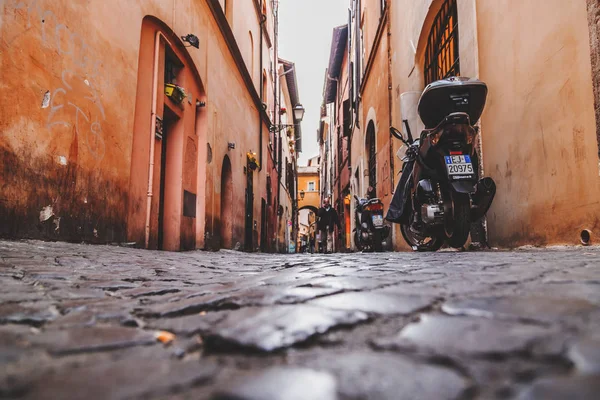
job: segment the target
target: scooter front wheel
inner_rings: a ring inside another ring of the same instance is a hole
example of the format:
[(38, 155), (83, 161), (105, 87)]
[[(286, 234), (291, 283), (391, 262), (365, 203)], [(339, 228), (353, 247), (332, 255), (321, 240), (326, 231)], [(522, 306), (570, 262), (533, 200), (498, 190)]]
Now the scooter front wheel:
[(360, 240), (358, 231), (357, 233), (356, 231), (354, 235), (355, 245), (358, 251), (363, 251), (364, 247), (361, 241)]
[(423, 252), (434, 252), (438, 250), (443, 246), (445, 237), (441, 234), (435, 234), (431, 235), (423, 234), (412, 231), (409, 224), (401, 224), (401, 232), (404, 239), (407, 243), (414, 251)]

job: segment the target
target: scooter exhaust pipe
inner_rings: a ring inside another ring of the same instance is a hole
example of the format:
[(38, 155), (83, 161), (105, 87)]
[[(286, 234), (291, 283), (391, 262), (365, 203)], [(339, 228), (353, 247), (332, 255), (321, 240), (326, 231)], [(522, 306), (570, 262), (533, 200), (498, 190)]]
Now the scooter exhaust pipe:
[(471, 220), (476, 221), (483, 217), (489, 209), (495, 196), (496, 192), (496, 185), (492, 178), (486, 177), (478, 182), (476, 186), (476, 191), (472, 199), (473, 201), (473, 206), (471, 209)]

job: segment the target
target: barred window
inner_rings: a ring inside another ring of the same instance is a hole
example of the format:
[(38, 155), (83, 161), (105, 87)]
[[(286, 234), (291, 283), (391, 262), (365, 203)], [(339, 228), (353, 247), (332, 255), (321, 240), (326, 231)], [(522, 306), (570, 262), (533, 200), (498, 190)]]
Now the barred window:
[(438, 80), (460, 75), (459, 44), (458, 28), (457, 7), (456, 0), (446, 0), (441, 9), (434, 20), (428, 39), (425, 55), (425, 85)]

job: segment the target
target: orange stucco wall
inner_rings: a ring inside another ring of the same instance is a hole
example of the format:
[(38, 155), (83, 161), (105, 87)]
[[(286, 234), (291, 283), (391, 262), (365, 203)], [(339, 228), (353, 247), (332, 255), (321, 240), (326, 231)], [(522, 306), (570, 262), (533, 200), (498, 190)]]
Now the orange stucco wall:
[(566, 2), (558, 0), (521, 2), (517, 8), (512, 1), (503, 0), (494, 2), (477, 1), (480, 75), (490, 88), (489, 101), (482, 122), (484, 162), (486, 173), (493, 177), (498, 185), (498, 193), (488, 217), (490, 236), (493, 243), (510, 246), (522, 244), (577, 243), (582, 228), (600, 232), (600, 183), (598, 151), (586, 6), (584, 1)]
[[(510, 1), (458, 0), (458, 16), (460, 39), (461, 75), (481, 78), (489, 87), (489, 98), (481, 123), (484, 172), (496, 180), (498, 187), (497, 196), (488, 215), (489, 240), (492, 245), (507, 247), (529, 244), (578, 243), (581, 229), (600, 230), (600, 216), (598, 210), (600, 185), (588, 27), (585, 2), (541, 1), (516, 2)], [(400, 95), (405, 92), (423, 90), (423, 53), (430, 24), (441, 4), (441, 0), (418, 2), (400, 0), (392, 5), (391, 16), (393, 75), (393, 125), (401, 127)]]
[[(165, 202), (178, 233), (165, 238), (170, 250), (188, 246), (190, 231), (196, 247), (203, 247), (206, 239), (219, 236), (221, 164), (226, 153), (230, 157), (232, 167), (234, 215), (234, 239), (243, 243), (246, 152), (259, 152), (259, 112), (206, 1), (166, 3), (158, 0), (110, 0), (81, 3), (64, 0), (5, 0), (0, 2), (0, 75), (0, 166), (2, 170), (0, 202), (0, 235), (8, 237), (40, 237), (71, 240), (134, 241), (139, 245), (143, 237), (148, 170), (147, 159), (132, 164), (132, 153), (148, 154), (150, 109), (146, 103), (151, 94), (153, 46), (141, 47), (142, 21), (151, 15), (177, 37), (191, 33), (199, 36), (200, 48), (179, 49), (188, 53), (190, 72), (184, 79), (186, 88), (206, 101), (206, 107), (195, 113), (194, 104), (184, 104), (186, 117), (172, 157), (180, 167), (170, 170), (169, 180), (175, 183)], [(253, 2), (239, 2), (232, 28), (243, 55), (247, 50), (238, 30), (243, 21), (255, 31), (255, 64), (258, 69), (258, 17)], [(260, 199), (265, 196), (266, 175), (264, 171), (254, 173), (254, 219), (260, 222)], [(183, 189), (197, 194), (197, 216), (194, 222), (182, 216), (181, 193)], [(147, 113), (146, 126), (135, 124), (136, 112)], [(263, 147), (268, 143), (268, 130), (263, 122)], [(153, 198), (152, 225), (157, 224), (156, 205)], [(258, 94), (257, 71), (250, 71)], [(265, 66), (268, 62), (269, 51), (265, 43)], [(227, 150), (228, 142), (235, 143), (235, 150)], [(159, 96), (159, 110), (164, 100), (164, 96)], [(160, 154), (158, 150), (155, 155), (155, 167)], [(145, 139), (133, 140), (138, 134)]]
[[(298, 175), (298, 192), (304, 191), (304, 199), (301, 199), (300, 195), (298, 195), (298, 207), (301, 208), (309, 206), (319, 208), (320, 206), (320, 191), (319, 176), (318, 172), (312, 173), (304, 173), (301, 171), (302, 167), (301, 166)], [(312, 191), (308, 191), (308, 182), (315, 182), (315, 189)]]

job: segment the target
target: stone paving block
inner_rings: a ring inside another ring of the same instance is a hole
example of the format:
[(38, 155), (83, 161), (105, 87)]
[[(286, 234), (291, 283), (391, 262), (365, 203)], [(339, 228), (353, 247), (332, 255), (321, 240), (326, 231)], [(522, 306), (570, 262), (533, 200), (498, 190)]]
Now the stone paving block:
[(333, 357), (327, 355), (314, 363), (320, 367), (331, 372), (338, 377), (338, 392), (346, 399), (394, 400), (433, 399), (439, 400), (465, 398), (463, 395), (470, 389), (471, 383), (457, 372), (451, 369), (414, 361), (404, 356), (393, 354), (365, 352), (360, 351), (347, 354), (337, 354)]
[(344, 290), (364, 290), (373, 289), (386, 286), (394, 283), (394, 281), (389, 279), (379, 279), (359, 278), (343, 276), (345, 277), (327, 277), (312, 279), (307, 286), (313, 287), (330, 288)]
[(101, 299), (106, 297), (105, 292), (99, 289), (80, 289), (68, 287), (64, 287), (59, 289), (53, 289), (46, 292), (46, 296), (50, 299), (55, 300), (70, 300), (93, 299)]
[(523, 296), (531, 296), (535, 295), (542, 296), (551, 296), (559, 299), (563, 298), (580, 299), (594, 304), (600, 310), (600, 285), (593, 283), (582, 283), (578, 282), (566, 283), (544, 283), (536, 282), (520, 289), (519, 293)]
[(546, 274), (542, 280), (543, 283), (556, 284), (577, 283), (592, 284), (599, 285), (600, 289), (600, 266), (594, 266), (596, 267), (580, 268), (576, 270), (568, 269), (562, 269), (549, 274)]
[[(52, 370), (39, 376), (35, 381), (26, 383), (24, 399), (60, 399), (87, 400), (168, 398), (170, 394), (180, 392), (190, 388), (210, 382), (218, 370), (214, 364), (205, 362), (169, 360), (159, 359), (155, 360), (134, 358), (113, 362), (104, 362), (79, 367), (75, 369)], [(21, 381), (13, 384), (25, 385)]]
[(546, 327), (515, 322), (469, 317), (454, 317), (438, 315), (423, 315), (419, 321), (407, 325), (396, 337), (389, 339), (382, 339), (375, 342), (380, 348), (401, 349), (410, 349), (432, 351), (438, 354), (452, 354), (461, 353), (479, 355), (490, 355), (503, 354), (527, 351), (534, 342), (550, 336), (554, 331)]
[(231, 296), (227, 294), (216, 294), (212, 295), (204, 295), (171, 302), (163, 303), (161, 302), (144, 309), (139, 312), (140, 315), (150, 317), (168, 317), (166, 318), (195, 314), (204, 311), (214, 309), (220, 303), (221, 303)]
[(0, 325), (0, 366), (9, 364), (10, 363), (16, 363), (24, 354), (24, 353), (30, 349), (30, 344), (28, 339), (32, 334), (31, 328), (24, 325)]
[(300, 272), (296, 270), (292, 271), (288, 271), (282, 272), (273, 277), (264, 280), (264, 283), (268, 285), (278, 285), (282, 284), (289, 285), (293, 284), (299, 281), (303, 282), (312, 279), (319, 278), (325, 275), (317, 271), (313, 272)]
[(518, 398), (520, 400), (597, 400), (600, 396), (600, 375), (589, 375), (585, 376), (562, 377), (553, 379), (549, 378), (538, 381), (523, 391)]
[(371, 292), (348, 292), (316, 299), (307, 304), (320, 306), (333, 309), (352, 310), (359, 310), (370, 314), (385, 315), (408, 315), (428, 307), (432, 305), (436, 299), (433, 297), (413, 295), (402, 295), (375, 291)]
[(304, 368), (274, 368), (246, 377), (244, 381), (216, 391), (210, 400), (337, 400), (337, 384), (335, 378), (328, 373)]
[(158, 296), (162, 296), (166, 294), (171, 294), (180, 292), (181, 290), (175, 287), (154, 286), (150, 287), (143, 287), (122, 291), (121, 290), (121, 295), (133, 298), (145, 297)]
[(585, 336), (578, 339), (569, 347), (568, 356), (579, 372), (583, 374), (595, 374), (600, 375), (600, 332), (596, 332), (595, 335)]
[(319, 297), (341, 292), (335, 288), (305, 287), (278, 287), (268, 286), (242, 291), (228, 298), (226, 302), (240, 307), (247, 306), (254, 306), (280, 304), (292, 304), (301, 303)]
[(51, 303), (43, 302), (39, 302), (37, 303), (26, 303), (0, 304), (0, 324), (12, 323), (39, 326), (58, 317), (61, 314), (53, 307)]
[(335, 327), (351, 326), (368, 319), (367, 314), (357, 311), (333, 310), (305, 305), (283, 305), (274, 307), (248, 308), (228, 312), (225, 319), (216, 324), (205, 339), (208, 348), (221, 349), (240, 347), (265, 352), (270, 352), (301, 343), (316, 335), (324, 333)]
[(508, 318), (534, 320), (545, 322), (550, 322), (569, 317), (581, 316), (599, 309), (596, 305), (582, 299), (560, 297), (540, 296), (530, 297), (486, 297), (465, 299), (449, 300), (442, 305), (442, 310), (447, 313), (453, 315), (463, 315), (480, 316), (494, 318)]
[(148, 320), (147, 325), (148, 328), (163, 330), (175, 333), (175, 334), (188, 336), (197, 333), (201, 333), (208, 332), (215, 327), (218, 323), (226, 318), (229, 312), (227, 311), (220, 311), (218, 312), (209, 312), (205, 314), (199, 314), (182, 317), (172, 318), (165, 318), (150, 320)]
[(157, 343), (153, 332), (149, 332), (133, 328), (107, 326), (97, 327), (76, 327), (66, 330), (49, 330), (42, 333), (31, 338), (32, 345), (40, 346), (47, 349), (53, 355), (64, 355), (80, 353), (117, 350), (130, 347), (151, 345)]
[(125, 281), (83, 281), (85, 282), (78, 283), (76, 287), (95, 289), (100, 289), (108, 291), (113, 291), (127, 289), (132, 289), (138, 287), (139, 285), (133, 283), (129, 283)]

